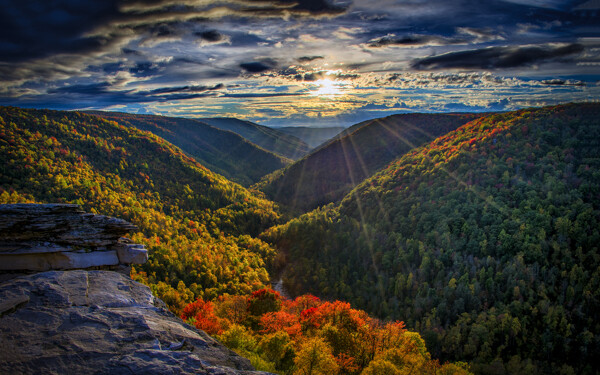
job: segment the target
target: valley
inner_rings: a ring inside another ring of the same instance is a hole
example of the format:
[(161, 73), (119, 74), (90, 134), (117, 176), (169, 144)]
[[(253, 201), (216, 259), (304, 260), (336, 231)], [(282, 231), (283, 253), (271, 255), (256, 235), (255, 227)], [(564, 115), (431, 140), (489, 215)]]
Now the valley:
[[(328, 353), (335, 362), (323, 362), (323, 368), (346, 374), (378, 374), (385, 365), (397, 372), (407, 364), (397, 356), (406, 356), (419, 371), (494, 373), (592, 373), (600, 366), (596, 354), (600, 349), (600, 259), (598, 253), (600, 235), (600, 104), (582, 103), (527, 109), (503, 113), (399, 114), (356, 124), (315, 148), (306, 131), (302, 137), (236, 119), (190, 119), (108, 112), (71, 112), (0, 107), (0, 203), (47, 202), (76, 203), (91, 212), (127, 219), (141, 228), (131, 239), (148, 247), (149, 262), (133, 268), (130, 277), (145, 284), (177, 314), (217, 337), (262, 370), (289, 373), (300, 361), (306, 342)], [(367, 340), (396, 340), (401, 354), (384, 345), (373, 352), (357, 343)], [(271, 277), (280, 274), (289, 300), (268, 289)], [(237, 316), (253, 300), (261, 300), (254, 314)]]

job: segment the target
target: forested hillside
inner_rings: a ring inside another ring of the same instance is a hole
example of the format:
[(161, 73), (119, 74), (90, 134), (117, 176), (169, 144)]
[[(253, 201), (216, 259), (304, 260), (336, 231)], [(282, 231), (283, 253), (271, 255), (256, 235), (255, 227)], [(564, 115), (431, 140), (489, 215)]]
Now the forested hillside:
[(390, 116), (365, 123), (341, 138), (336, 138), (305, 157), (284, 169), (276, 171), (262, 179), (256, 187), (266, 193), (268, 197), (292, 209), (305, 212), (322, 205), (340, 200), (356, 185), (399, 156), (460, 126), (479, 116), (472, 114), (404, 114)]
[(278, 246), (280, 267), (285, 268), (284, 283), (292, 294), (310, 292), (325, 298), (343, 299), (382, 318), (403, 319), (409, 329), (415, 329), (423, 335), (429, 349), (436, 358), (469, 361), (476, 373), (534, 374), (538, 373), (593, 374), (600, 368), (600, 208), (600, 104), (574, 104), (490, 115), (473, 121), (398, 159), (354, 189), (339, 205), (330, 205), (268, 231), (261, 237)]
[(421, 336), (417, 333), (406, 330), (402, 321), (383, 322), (370, 316), (363, 311), (351, 308), (350, 304), (339, 301), (326, 302), (312, 295), (306, 295), (290, 300), (281, 297), (278, 292), (264, 288), (246, 296), (222, 296), (214, 301), (197, 300), (184, 308), (181, 318), (218, 338), (224, 344), (241, 355), (249, 359), (258, 370), (284, 374), (304, 375), (308, 374), (389, 375), (414, 374), (429, 375), (468, 375), (467, 363), (440, 363), (430, 355)]
[(202, 122), (192, 119), (170, 117), (151, 115), (144, 115), (113, 112), (94, 111), (90, 113), (123, 125), (151, 132), (156, 135), (179, 147), (209, 169), (245, 186), (248, 186), (257, 181), (263, 176), (288, 164), (290, 160), (272, 153), (256, 145), (239, 135), (229, 131), (225, 131)]
[(0, 107), (0, 203), (35, 202), (60, 202), (81, 204), (86, 211), (123, 218), (139, 226), (140, 232), (132, 236), (133, 242), (144, 243), (149, 249), (149, 262), (133, 271), (133, 277), (149, 284), (154, 292), (176, 312), (197, 297), (212, 299), (224, 293), (245, 294), (265, 286), (269, 279), (265, 266), (274, 253), (271, 247), (254, 236), (278, 221), (278, 216), (272, 203), (210, 171), (170, 144), (152, 134), (83, 113)]
[(260, 125), (254, 123), (233, 118), (199, 118), (197, 120), (223, 130), (231, 131), (241, 136), (264, 149), (284, 157), (295, 160), (305, 155), (310, 149), (308, 145), (301, 139), (293, 135), (278, 130), (278, 129)]

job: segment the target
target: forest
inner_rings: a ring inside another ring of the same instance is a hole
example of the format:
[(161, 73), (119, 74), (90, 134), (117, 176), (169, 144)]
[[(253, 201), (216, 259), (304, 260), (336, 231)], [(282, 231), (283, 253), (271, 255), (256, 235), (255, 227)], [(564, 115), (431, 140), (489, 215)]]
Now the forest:
[[(92, 111), (91, 114), (116, 122), (122, 125), (150, 132), (178, 147), (210, 170), (244, 186), (248, 186), (258, 181), (266, 174), (284, 167), (292, 161), (281, 155), (278, 155), (251, 142), (246, 138), (231, 131), (226, 131), (194, 119), (167, 117), (163, 116), (131, 114), (115, 112)], [(259, 143), (264, 144), (268, 142), (272, 146), (279, 146), (277, 135), (268, 134), (272, 137), (266, 137), (258, 130), (253, 133), (259, 133), (267, 140)], [(275, 149), (285, 151), (296, 150), (286, 144)], [(258, 139), (255, 135), (252, 139)]]
[(596, 104), (579, 104), (523, 110), (502, 114), (493, 114), (473, 121), (398, 159), (350, 192), (339, 205), (330, 204), (268, 231), (260, 237), (275, 245), (279, 252), (276, 264), (284, 274), (284, 284), (292, 295), (309, 292), (324, 298), (341, 299), (382, 318), (404, 320), (408, 326), (422, 334), (433, 356), (441, 360), (467, 360), (475, 373), (594, 373), (599, 366), (600, 334), (600, 261), (598, 251), (600, 240), (600, 106)]
[[(277, 203), (268, 200), (262, 192), (239, 185), (210, 170), (190, 154), (147, 131), (85, 113), (0, 107), (0, 203), (35, 202), (79, 203), (86, 211), (124, 218), (140, 227), (131, 237), (149, 248), (149, 262), (132, 269), (131, 278), (146, 284), (178, 315), (251, 360), (258, 369), (285, 374), (337, 373), (342, 374), (460, 373), (503, 374), (594, 374), (600, 366), (600, 258), (600, 104), (571, 104), (462, 118), (460, 123), (448, 118), (451, 129), (402, 149), (402, 153), (370, 162), (361, 179), (336, 198), (318, 201), (327, 204), (286, 222)], [(281, 277), (290, 300), (267, 288), (271, 280)], [(312, 208), (321, 197), (299, 187), (296, 197), (315, 198), (304, 209)], [(363, 151), (355, 151), (355, 168), (361, 169), (361, 158), (378, 158)], [(278, 178), (296, 178), (290, 166), (277, 172)], [(388, 144), (407, 145), (405, 136)], [(434, 129), (436, 115), (429, 115), (427, 122)]]
[(384, 322), (371, 317), (365, 312), (351, 308), (349, 303), (338, 301), (323, 301), (313, 295), (302, 295), (292, 300), (281, 297), (279, 293), (270, 289), (260, 289), (247, 296), (223, 295), (213, 301), (198, 300), (186, 306), (181, 314), (181, 318), (215, 337), (242, 356), (249, 358), (256, 369), (273, 373), (305, 375), (316, 374), (362, 374), (366, 375), (385, 374), (393, 375), (408, 374), (448, 374), (465, 375), (470, 374), (467, 363), (461, 362), (440, 364), (438, 360), (432, 359), (419, 333), (407, 331), (402, 321)]
[(59, 202), (80, 204), (86, 211), (123, 218), (137, 225), (141, 231), (131, 236), (134, 241), (145, 244), (151, 257), (145, 265), (133, 269), (131, 277), (145, 283), (177, 313), (188, 303), (199, 297), (212, 299), (224, 293), (245, 294), (267, 285), (269, 281), (267, 266), (274, 256), (274, 249), (256, 236), (265, 229), (278, 222), (279, 216), (273, 203), (210, 171), (175, 147), (149, 132), (131, 128), (88, 114), (0, 107), (0, 203), (34, 202), (43, 203)]
[(327, 203), (339, 201), (359, 183), (400, 156), (413, 149), (453, 130), (482, 114), (399, 114), (354, 125), (342, 132), (333, 139), (316, 148), (313, 152), (285, 168), (275, 171), (264, 177), (253, 187), (262, 191), (271, 199), (280, 204), (287, 211), (304, 213)]

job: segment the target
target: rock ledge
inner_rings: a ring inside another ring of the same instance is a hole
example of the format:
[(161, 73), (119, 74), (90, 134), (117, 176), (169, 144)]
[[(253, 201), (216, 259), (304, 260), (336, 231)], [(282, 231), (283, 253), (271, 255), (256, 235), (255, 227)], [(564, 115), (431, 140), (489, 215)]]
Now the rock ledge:
[(133, 244), (122, 236), (132, 231), (137, 230), (136, 226), (124, 220), (85, 212), (77, 205), (67, 204), (0, 204), (0, 271), (43, 271), (61, 269), (81, 269), (94, 267), (115, 266), (121, 264), (142, 264), (148, 259), (147, 252), (143, 245)]
[(153, 296), (149, 288), (115, 272), (76, 270), (72, 271), (51, 271), (15, 278), (0, 285), (0, 373), (113, 374), (244, 374), (255, 373), (249, 361), (229, 350), (203, 332), (185, 324), (166, 309), (163, 302)]

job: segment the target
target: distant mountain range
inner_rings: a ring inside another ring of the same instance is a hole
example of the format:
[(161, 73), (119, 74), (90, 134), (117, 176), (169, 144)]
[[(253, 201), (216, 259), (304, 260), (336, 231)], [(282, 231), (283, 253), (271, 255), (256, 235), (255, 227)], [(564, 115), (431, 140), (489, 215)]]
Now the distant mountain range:
[(363, 122), (347, 129), (306, 156), (287, 167), (264, 177), (255, 187), (266, 193), (268, 197), (294, 210), (305, 211), (342, 199), (352, 188), (399, 156), (459, 127), (469, 121), (481, 116), (481, 114), (400, 114)]
[(306, 142), (311, 148), (315, 148), (319, 146), (337, 135), (347, 128), (341, 127), (304, 127), (299, 126), (295, 127), (273, 127), (277, 130), (294, 136)]
[(291, 133), (283, 131), (280, 129), (259, 125), (248, 121), (239, 120), (234, 118), (198, 118), (197, 120), (223, 130), (231, 131), (241, 136), (264, 149), (284, 157), (295, 160), (305, 155), (310, 149), (309, 145), (299, 137), (295, 136)]
[[(99, 111), (87, 112), (116, 122), (120, 124), (151, 132), (156, 135), (179, 147), (209, 169), (245, 186), (248, 186), (257, 181), (266, 174), (283, 167), (291, 162), (284, 154), (291, 155), (295, 153), (305, 152), (309, 149), (303, 142), (283, 133), (268, 128), (238, 120), (226, 119), (220, 119), (213, 121), (218, 127), (193, 119)], [(253, 143), (246, 136), (264, 145), (269, 144), (282, 153), (277, 154)]]

